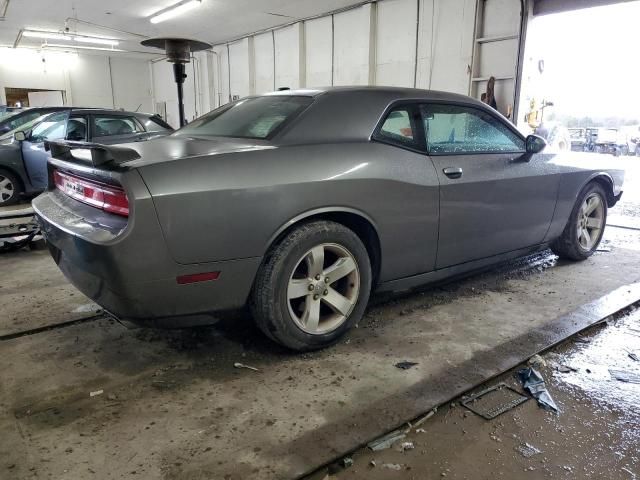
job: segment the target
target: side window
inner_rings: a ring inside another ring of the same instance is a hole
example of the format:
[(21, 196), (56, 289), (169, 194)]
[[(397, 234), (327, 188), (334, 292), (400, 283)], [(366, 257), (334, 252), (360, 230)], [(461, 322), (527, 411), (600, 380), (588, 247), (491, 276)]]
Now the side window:
[(488, 153), (495, 152), (520, 152), (525, 150), (524, 140), (498, 119), (480, 109), (451, 105), (422, 105), (421, 107), (426, 139), (429, 153), (440, 154)]
[(144, 132), (144, 130), (140, 124), (132, 117), (118, 116), (96, 115), (94, 118), (95, 128), (94, 137), (135, 134)]
[(412, 119), (412, 111), (410, 106), (401, 106), (390, 111), (378, 131), (376, 136), (382, 139), (403, 145), (412, 146), (416, 146), (416, 139), (414, 129), (414, 123)]
[(86, 117), (73, 117), (68, 120), (67, 127), (66, 140), (77, 141), (87, 141), (87, 121)]
[(57, 140), (62, 139), (65, 137), (67, 118), (68, 120), (68, 112), (61, 112), (50, 115), (34, 127), (31, 134), (30, 141), (34, 143), (46, 140)]

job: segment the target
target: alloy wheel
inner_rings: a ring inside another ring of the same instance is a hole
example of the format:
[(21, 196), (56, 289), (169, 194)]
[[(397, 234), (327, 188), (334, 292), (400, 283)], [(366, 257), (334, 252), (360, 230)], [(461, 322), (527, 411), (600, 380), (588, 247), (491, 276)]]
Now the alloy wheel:
[(604, 205), (602, 197), (597, 193), (594, 192), (586, 197), (581, 207), (578, 215), (577, 232), (578, 243), (583, 250), (588, 251), (592, 249), (601, 236), (602, 230), (604, 226)]
[(346, 321), (356, 304), (359, 296), (360, 286), (360, 275), (357, 263), (354, 256), (347, 249), (340, 245), (331, 243), (326, 243), (315, 246), (303, 255), (298, 261), (289, 280), (287, 288), (287, 301), (290, 315), (299, 328), (310, 334), (325, 334), (336, 329)]
[(15, 195), (15, 191), (13, 183), (10, 179), (0, 174), (0, 204), (8, 201)]

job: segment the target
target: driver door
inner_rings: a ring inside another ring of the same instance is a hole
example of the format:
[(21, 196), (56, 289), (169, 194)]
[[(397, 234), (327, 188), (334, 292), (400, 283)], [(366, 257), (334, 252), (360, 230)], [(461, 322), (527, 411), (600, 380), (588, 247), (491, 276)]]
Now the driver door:
[(540, 244), (544, 240), (554, 212), (560, 177), (547, 170), (545, 155), (535, 155), (530, 157), (525, 155), (525, 140), (502, 118), (475, 107), (444, 104), (431, 104), (421, 106), (429, 155), (436, 169), (440, 184), (440, 217), (437, 262), (437, 268), (443, 268)]
[(67, 122), (69, 118), (69, 111), (63, 111), (52, 114), (36, 125), (27, 139), (23, 141), (21, 146), (24, 165), (31, 184), (36, 189), (44, 190), (47, 186), (48, 182), (47, 161), (50, 155), (44, 148), (44, 140), (57, 140), (64, 139), (66, 134)]

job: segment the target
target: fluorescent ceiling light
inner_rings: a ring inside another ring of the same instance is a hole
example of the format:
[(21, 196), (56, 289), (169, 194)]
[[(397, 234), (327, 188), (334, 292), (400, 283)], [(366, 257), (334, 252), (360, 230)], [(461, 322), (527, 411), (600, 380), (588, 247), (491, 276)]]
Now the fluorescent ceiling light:
[(162, 22), (170, 19), (180, 15), (202, 4), (202, 0), (187, 0), (178, 3), (166, 9), (160, 11), (150, 17), (150, 22), (154, 24)]
[(92, 37), (80, 35), (73, 36), (73, 40), (80, 42), (87, 43), (104, 45), (115, 46), (120, 43), (116, 40), (98, 37)]
[(103, 51), (122, 52), (126, 52), (126, 50), (104, 47), (98, 47), (78, 45), (59, 44), (46, 43), (42, 45), (43, 48), (50, 47), (54, 48), (75, 49), (79, 49), (96, 50)]
[(71, 38), (60, 33), (51, 32), (33, 31), (25, 30), (22, 34), (23, 37), (27, 37), (43, 39), (50, 40), (70, 40)]
[(51, 32), (31, 30), (25, 30), (21, 33), (23, 37), (37, 38), (47, 40), (75, 41), (79, 42), (104, 45), (114, 46), (120, 43), (116, 40), (100, 37), (96, 37), (84, 35), (68, 34), (56, 32)]

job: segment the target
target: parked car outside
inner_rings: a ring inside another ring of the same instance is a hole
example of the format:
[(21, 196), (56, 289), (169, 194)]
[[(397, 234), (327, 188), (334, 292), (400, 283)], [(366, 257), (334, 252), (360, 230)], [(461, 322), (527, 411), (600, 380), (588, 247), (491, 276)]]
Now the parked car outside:
[(585, 144), (587, 143), (586, 132), (586, 128), (568, 128), (571, 144), (571, 150), (574, 151), (581, 152), (585, 151)]
[(602, 127), (597, 129), (597, 134), (594, 140), (595, 148), (595, 152), (600, 153), (611, 154), (615, 156), (628, 155), (629, 152), (628, 141), (625, 134), (621, 133), (617, 128), (606, 128)]
[(48, 153), (44, 148), (44, 142), (48, 140), (64, 139), (82, 142), (96, 142), (109, 145), (134, 141), (142, 141), (166, 135), (174, 130), (157, 115), (102, 109), (66, 108), (39, 116), (0, 137), (0, 206), (16, 203), (23, 194), (34, 194), (45, 190), (48, 181), (47, 168)]
[(118, 318), (155, 326), (185, 326), (211, 322), (214, 313), (250, 305), (256, 323), (268, 337), (294, 350), (318, 349), (334, 342), (362, 318), (371, 290), (399, 291), (482, 268), (549, 247), (561, 257), (580, 261), (595, 252), (604, 232), (607, 210), (620, 199), (624, 173), (599, 156), (573, 153), (545, 153), (546, 142), (533, 134), (525, 138), (507, 119), (483, 103), (464, 96), (441, 92), (387, 87), (339, 87), (286, 91), (241, 99), (209, 113), (167, 137), (149, 142), (112, 147), (50, 142), (49, 175), (53, 180), (48, 190), (32, 202), (55, 262), (76, 287)]

